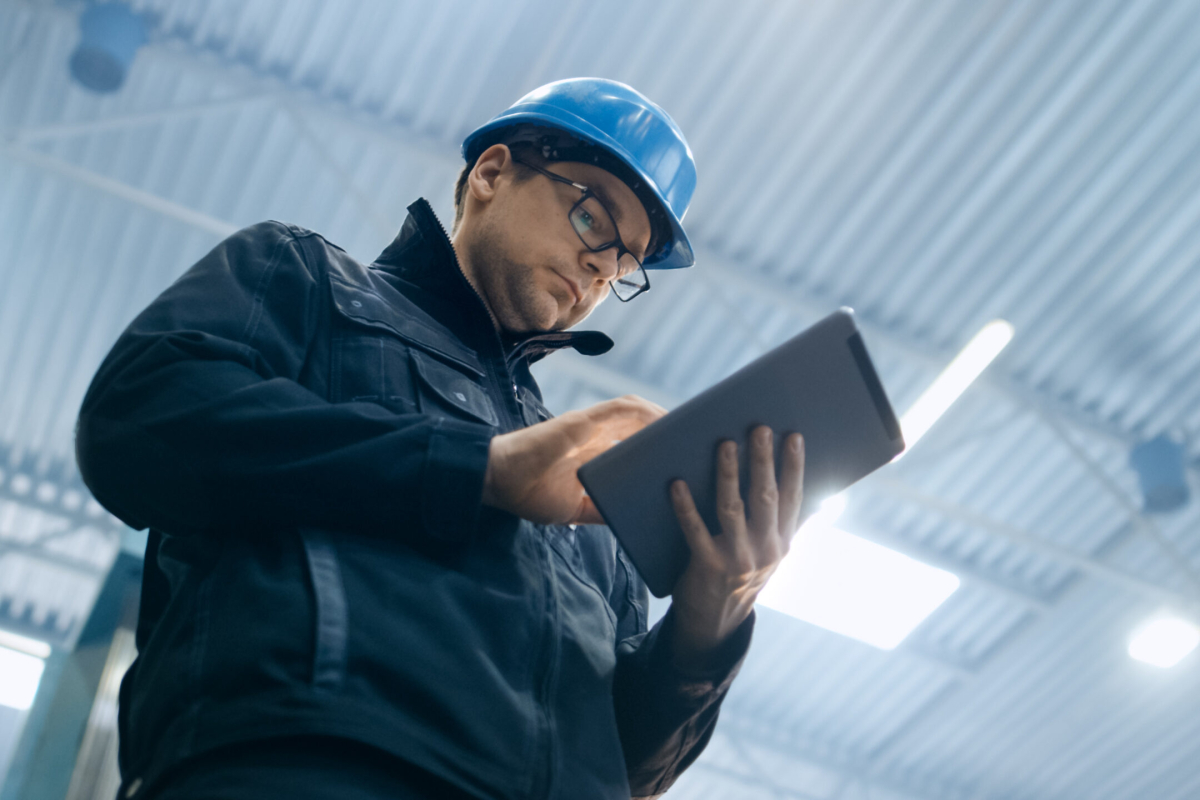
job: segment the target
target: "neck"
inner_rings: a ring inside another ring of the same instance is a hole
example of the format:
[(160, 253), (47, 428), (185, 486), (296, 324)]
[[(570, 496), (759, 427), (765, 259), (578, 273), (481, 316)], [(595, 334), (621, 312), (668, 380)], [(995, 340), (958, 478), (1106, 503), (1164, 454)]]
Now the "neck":
[(499, 334), (504, 332), (478, 279), (475, 265), (471, 257), (470, 248), (466, 246), (460, 229), (451, 240), (451, 244), (454, 250), (459, 269), (484, 306), (495, 329)]

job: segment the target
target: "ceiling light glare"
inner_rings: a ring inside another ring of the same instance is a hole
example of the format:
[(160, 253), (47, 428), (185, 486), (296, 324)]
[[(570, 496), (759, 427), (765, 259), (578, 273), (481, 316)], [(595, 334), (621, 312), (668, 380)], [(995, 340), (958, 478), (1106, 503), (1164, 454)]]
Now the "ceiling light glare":
[(913, 447), (1010, 342), (1014, 334), (1014, 327), (1005, 320), (993, 320), (984, 326), (968, 343), (901, 418), (900, 423), (906, 446), (897, 459), (901, 457)]
[(954, 574), (923, 563), (878, 544), (830, 526), (805, 524), (797, 535), (788, 553), (758, 598), (760, 604), (809, 623), (885, 650), (893, 649), (958, 588), (960, 581)]
[(51, 653), (51, 646), (43, 641), (26, 637), (4, 630), (0, 630), (0, 646), (15, 650), (40, 658), (47, 658)]
[(40, 682), (44, 668), (44, 661), (40, 658), (5, 647), (0, 647), (0, 705), (20, 710), (27, 710), (32, 704)]
[(1128, 647), (1129, 655), (1135, 659), (1162, 668), (1168, 668), (1175, 665), (1185, 657), (1200, 644), (1200, 627), (1182, 618), (1171, 616), (1159, 616), (1140, 626), (1132, 637)]
[(810, 529), (816, 527), (833, 527), (844, 512), (847, 506), (847, 499), (845, 493), (838, 493), (827, 498), (819, 504), (817, 511), (808, 517), (802, 529)]

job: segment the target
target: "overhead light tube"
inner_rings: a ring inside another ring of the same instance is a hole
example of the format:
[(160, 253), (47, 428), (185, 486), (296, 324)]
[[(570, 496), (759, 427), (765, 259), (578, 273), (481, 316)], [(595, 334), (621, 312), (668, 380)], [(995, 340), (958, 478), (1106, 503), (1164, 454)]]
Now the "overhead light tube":
[(901, 457), (911, 449), (1000, 353), (1013, 338), (1014, 328), (1008, 321), (997, 319), (986, 324), (967, 344), (902, 417), (900, 422), (906, 445), (906, 449), (897, 458)]
[(0, 629), (0, 647), (4, 647), (44, 659), (50, 656), (52, 650), (51, 645), (43, 641), (19, 635), (6, 630)]

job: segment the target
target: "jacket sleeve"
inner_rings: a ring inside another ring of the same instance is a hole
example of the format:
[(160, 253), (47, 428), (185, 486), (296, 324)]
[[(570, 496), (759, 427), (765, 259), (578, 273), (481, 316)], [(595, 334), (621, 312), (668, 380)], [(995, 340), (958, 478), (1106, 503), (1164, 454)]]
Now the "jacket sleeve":
[(332, 403), (297, 382), (322, 315), (327, 313), (324, 264), (307, 263), (298, 237), (313, 235), (278, 223), (264, 223), (242, 230), (221, 243), (146, 308), (123, 333), (99, 369), (84, 399), (77, 427), (76, 450), (82, 476), (97, 499), (128, 525), (178, 534), (197, 534), (252, 526), (313, 526), (376, 533), (420, 528), (426, 535), (460, 541), (474, 529), (479, 513), (489, 440), (497, 432), (489, 426), (414, 414), (400, 416), (372, 403)]
[(671, 650), (674, 621), (674, 607), (650, 630), (646, 631), (647, 588), (623, 553), (619, 554), (618, 572), (624, 572), (624, 580), (615, 581), (613, 605), (618, 612), (618, 632), (640, 631), (619, 641), (613, 690), (616, 717), (633, 798), (654, 798), (666, 792), (703, 751), (713, 734), (722, 702), (742, 664), (749, 647), (755, 620), (755, 612), (729, 637), (707, 672), (682, 671), (674, 665)]

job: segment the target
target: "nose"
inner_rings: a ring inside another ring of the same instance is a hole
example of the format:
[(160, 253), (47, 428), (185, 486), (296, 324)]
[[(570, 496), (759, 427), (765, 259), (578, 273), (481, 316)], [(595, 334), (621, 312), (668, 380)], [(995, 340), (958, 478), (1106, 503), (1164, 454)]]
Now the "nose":
[(618, 249), (615, 245), (602, 251), (583, 250), (582, 259), (585, 267), (598, 283), (605, 283), (617, 277), (619, 272), (618, 255)]

